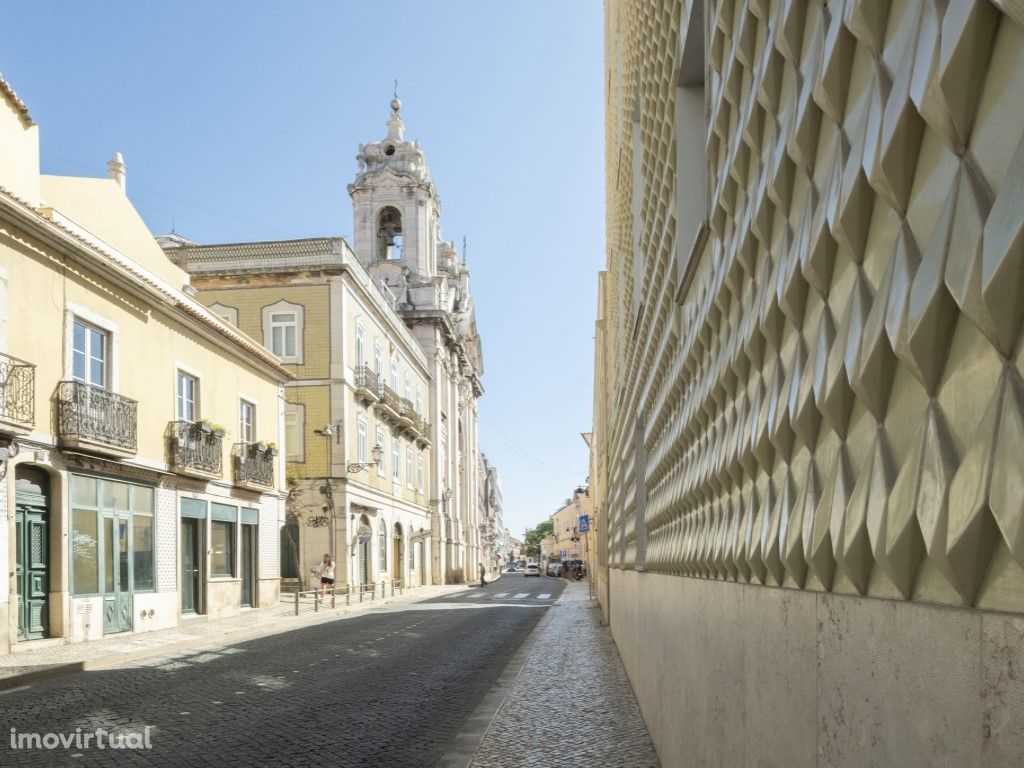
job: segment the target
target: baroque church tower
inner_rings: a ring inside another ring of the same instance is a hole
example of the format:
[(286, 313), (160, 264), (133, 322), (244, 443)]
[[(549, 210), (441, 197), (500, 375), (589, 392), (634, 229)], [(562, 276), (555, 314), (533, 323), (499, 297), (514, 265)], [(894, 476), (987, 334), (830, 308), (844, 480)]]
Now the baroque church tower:
[(419, 143), (405, 139), (400, 100), (393, 98), (385, 138), (358, 147), (358, 176), (347, 188), (353, 202), (353, 252), (426, 352), (432, 371), (430, 412), (427, 416), (433, 426), (434, 444), (431, 486), (433, 490), (435, 579), (443, 575), (449, 578), (474, 578), (478, 563), (482, 561), (478, 478), (475, 469), (479, 451), (477, 398), (482, 394), (482, 352), (469, 285), (469, 271), (453, 243), (441, 240), (440, 201)]

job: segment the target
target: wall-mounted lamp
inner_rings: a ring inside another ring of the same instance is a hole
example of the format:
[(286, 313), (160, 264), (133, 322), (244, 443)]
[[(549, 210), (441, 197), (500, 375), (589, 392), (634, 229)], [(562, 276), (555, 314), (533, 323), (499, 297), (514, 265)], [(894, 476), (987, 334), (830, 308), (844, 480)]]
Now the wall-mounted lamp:
[(371, 451), (373, 462), (355, 462), (347, 465), (347, 469), (349, 473), (357, 473), (365, 469), (379, 465), (383, 457), (384, 451), (381, 445), (378, 442)]

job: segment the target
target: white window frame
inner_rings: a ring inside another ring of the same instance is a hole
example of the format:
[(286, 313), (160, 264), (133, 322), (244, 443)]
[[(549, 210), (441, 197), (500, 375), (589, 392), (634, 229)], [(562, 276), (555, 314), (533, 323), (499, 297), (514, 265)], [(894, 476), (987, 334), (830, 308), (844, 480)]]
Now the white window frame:
[(404, 395), (405, 399), (411, 402), (412, 398), (412, 389), (411, 374), (406, 371), (404, 379)]
[(396, 436), (392, 436), (392, 478), (394, 483), (400, 484), (401, 480), (400, 474), (401, 470), (401, 447), (399, 438)]
[(73, 346), (74, 324), (77, 319), (107, 333), (109, 355), (106, 367), (107, 388), (111, 391), (118, 392), (119, 380), (120, 339), (119, 326), (113, 322), (85, 307), (68, 301), (65, 305), (65, 328), (64, 367), (66, 380), (74, 380), (73, 371)]
[[(284, 412), (284, 427), (286, 460), (299, 463), (305, 463), (305, 440), (306, 406), (300, 403), (286, 402)], [(294, 440), (287, 439), (289, 423), (294, 430), (295, 436)]]
[[(239, 396), (238, 401), (238, 409), (237, 418), (239, 442), (246, 443), (254, 443), (258, 441), (258, 413), (257, 404), (253, 399), (243, 396)], [(247, 435), (246, 423), (243, 420), (244, 406), (249, 406), (251, 409), (251, 424), (248, 425), (249, 429), (249, 434)]]
[(416, 412), (421, 416), (423, 416), (422, 399), (422, 387), (419, 383), (416, 386), (416, 395), (415, 404)]
[(208, 309), (220, 318), (229, 324), (237, 328), (238, 326), (238, 309), (236, 308), (221, 304), (219, 302), (209, 305)]
[(283, 300), (282, 300), (274, 304), (262, 307), (262, 318), (263, 340), (264, 346), (273, 353), (273, 327), (278, 326), (285, 326), (286, 324), (272, 322), (273, 315), (292, 313), (295, 317), (295, 354), (288, 356), (278, 356), (284, 363), (303, 364), (304, 360), (304, 306)]
[(382, 349), (379, 343), (374, 343), (374, 371), (379, 378), (382, 373)]
[[(200, 378), (193, 372), (177, 366), (175, 373), (175, 416), (178, 421), (187, 421), (195, 423), (201, 420), (201, 385)], [(183, 396), (181, 390), (182, 379), (187, 379), (193, 381), (192, 413), (190, 418), (186, 418), (182, 411)]]
[(364, 463), (368, 461), (368, 450), (367, 445), (368, 437), (367, 432), (368, 428), (366, 416), (359, 416), (357, 420), (357, 462)]
[(398, 365), (397, 361), (393, 359), (390, 364), (390, 377), (391, 389), (397, 393), (398, 389)]
[(424, 472), (424, 459), (421, 452), (417, 457), (417, 463), (416, 467), (417, 475), (417, 486), (418, 490), (421, 494), (425, 491)]
[(356, 368), (365, 365), (365, 333), (362, 325), (357, 323), (355, 331), (355, 360)]
[[(380, 445), (383, 450), (386, 440), (386, 430), (381, 426), (377, 426), (375, 431), (376, 437), (376, 441), (375, 445)], [(386, 469), (383, 454), (377, 465), (377, 475), (380, 477), (386, 477)]]
[(406, 482), (407, 488), (411, 490), (414, 489), (413, 464), (413, 457), (411, 445), (406, 445)]

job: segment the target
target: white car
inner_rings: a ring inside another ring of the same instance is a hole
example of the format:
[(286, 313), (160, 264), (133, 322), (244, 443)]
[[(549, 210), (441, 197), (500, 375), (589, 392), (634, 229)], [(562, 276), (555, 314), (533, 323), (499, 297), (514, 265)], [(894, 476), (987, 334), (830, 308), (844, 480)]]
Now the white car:
[(526, 565), (524, 576), (534, 576), (539, 578), (540, 574), (539, 566), (535, 563), (530, 563)]

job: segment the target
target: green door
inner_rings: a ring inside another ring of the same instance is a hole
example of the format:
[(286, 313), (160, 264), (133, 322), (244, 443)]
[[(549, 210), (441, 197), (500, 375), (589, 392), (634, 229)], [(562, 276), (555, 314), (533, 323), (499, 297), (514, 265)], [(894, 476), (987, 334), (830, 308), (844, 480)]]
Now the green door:
[(48, 512), (45, 498), (41, 496), (34, 498), (26, 494), (19, 493), (16, 497), (16, 562), (15, 575), (18, 600), (18, 637), (25, 640), (44, 638), (48, 633)]
[(107, 634), (132, 631), (131, 585), (130, 516), (116, 513), (103, 516), (104, 534), (104, 632)]
[(181, 522), (181, 581), (182, 587), (181, 608), (182, 614), (192, 614), (201, 613), (200, 590), (201, 581), (200, 576), (200, 525), (202, 521), (192, 518), (182, 517)]
[(255, 541), (256, 525), (242, 524), (241, 529), (241, 552), (240, 565), (241, 587), (241, 606), (253, 608), (255, 588), (254, 582), (255, 574)]

